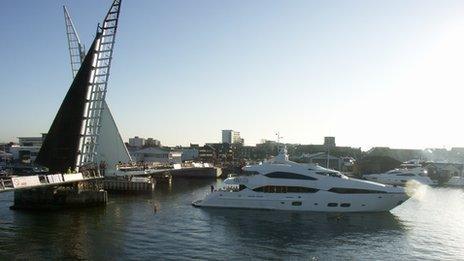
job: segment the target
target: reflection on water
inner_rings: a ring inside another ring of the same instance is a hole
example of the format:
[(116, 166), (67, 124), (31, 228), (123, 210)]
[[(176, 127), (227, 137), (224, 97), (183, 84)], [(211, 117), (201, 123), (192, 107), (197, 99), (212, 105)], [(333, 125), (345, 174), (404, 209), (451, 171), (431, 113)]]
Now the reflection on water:
[(12, 194), (0, 194), (0, 259), (22, 258), (27, 259), (42, 258), (111, 259), (125, 257), (140, 259), (163, 257), (173, 259), (234, 259), (253, 258), (276, 259), (288, 258), (309, 259), (429, 259), (463, 259), (464, 231), (464, 194), (462, 190), (421, 187), (413, 198), (390, 213), (372, 213), (334, 214), (290, 212), (255, 210), (203, 209), (191, 207), (191, 202), (204, 196), (209, 190), (210, 184), (218, 185), (221, 181), (189, 180), (175, 180), (172, 184), (158, 185), (155, 193), (148, 195), (110, 195), (110, 201), (106, 208), (97, 208), (75, 211), (43, 212), (30, 212), (12, 211), (8, 209), (12, 199)]
[[(347, 244), (361, 248), (364, 243), (364, 238), (368, 237), (372, 240), (379, 241), (395, 236), (400, 237), (405, 228), (399, 219), (390, 213), (362, 214), (335, 214), (290, 212), (246, 210), (210, 209), (204, 209), (213, 225), (223, 227), (231, 244), (235, 245), (245, 244), (252, 247), (246, 254), (251, 257), (259, 257), (272, 258), (290, 256), (306, 257), (311, 253), (312, 257), (329, 256), (347, 257), (346, 252), (340, 252), (336, 249), (342, 248)], [(372, 247), (372, 241), (368, 244)]]

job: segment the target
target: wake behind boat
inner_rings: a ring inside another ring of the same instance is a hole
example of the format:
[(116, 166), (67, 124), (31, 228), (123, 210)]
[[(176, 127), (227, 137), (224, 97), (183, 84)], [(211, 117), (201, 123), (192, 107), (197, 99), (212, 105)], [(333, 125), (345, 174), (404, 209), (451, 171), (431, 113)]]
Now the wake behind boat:
[(257, 209), (288, 210), (327, 212), (379, 212), (388, 211), (401, 204), (409, 198), (405, 192), (404, 188), (390, 186), (368, 181), (350, 178), (338, 172), (315, 165), (301, 164), (289, 161), (286, 149), (282, 148), (279, 155), (268, 161), (259, 164), (243, 167), (244, 171), (256, 173), (252, 176), (232, 177), (225, 180), (224, 185), (221, 189), (213, 191), (203, 199), (192, 203), (196, 207), (205, 207), (246, 208)]

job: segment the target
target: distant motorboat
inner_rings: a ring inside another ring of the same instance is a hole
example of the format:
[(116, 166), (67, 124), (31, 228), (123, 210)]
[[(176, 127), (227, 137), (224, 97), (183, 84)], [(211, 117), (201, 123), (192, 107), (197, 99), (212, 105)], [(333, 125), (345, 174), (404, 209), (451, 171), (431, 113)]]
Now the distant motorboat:
[(416, 181), (422, 184), (427, 185), (433, 185), (434, 181), (428, 177), (427, 170), (417, 161), (407, 161), (400, 165), (400, 168), (395, 169), (388, 171), (384, 173), (376, 174), (369, 174), (362, 176), (367, 180), (378, 182), (383, 184), (404, 186), (410, 181)]

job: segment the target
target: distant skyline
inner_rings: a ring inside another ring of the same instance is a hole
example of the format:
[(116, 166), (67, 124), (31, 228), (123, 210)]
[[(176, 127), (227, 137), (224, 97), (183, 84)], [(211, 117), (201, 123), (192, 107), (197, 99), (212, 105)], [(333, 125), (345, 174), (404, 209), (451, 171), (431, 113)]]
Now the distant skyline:
[[(337, 145), (358, 147), (387, 146), (394, 148), (464, 147), (464, 124), (461, 116), (464, 93), (464, 1), (257, 1), (182, 1), (124, 0), (108, 90), (107, 100), (125, 141), (134, 136), (152, 137), (167, 145), (183, 145), (221, 141), (221, 129), (232, 129), (240, 132), (247, 145), (253, 145), (263, 139), (275, 139), (274, 132), (279, 131), (287, 143), (322, 144), (324, 136), (335, 136)], [(18, 1), (5, 1), (0, 10), (0, 80), (1, 114), (0, 141), (15, 141), (18, 136), (37, 136), (47, 131), (72, 80), (64, 24), (62, 5), (67, 5), (83, 42), (88, 46), (111, 1)]]

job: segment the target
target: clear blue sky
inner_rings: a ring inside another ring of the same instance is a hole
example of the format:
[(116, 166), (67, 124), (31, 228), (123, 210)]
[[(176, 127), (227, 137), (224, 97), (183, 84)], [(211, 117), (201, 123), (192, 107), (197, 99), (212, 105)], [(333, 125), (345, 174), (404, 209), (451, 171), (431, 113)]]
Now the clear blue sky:
[[(108, 93), (108, 101), (124, 138), (136, 135), (156, 138), (169, 145), (220, 141), (220, 129), (233, 129), (241, 131), (246, 143), (251, 145), (263, 138), (273, 139), (275, 130), (281, 131), (285, 142), (321, 143), (324, 135), (336, 136), (337, 144), (363, 147), (382, 146), (409, 148), (464, 146), (464, 132), (462, 103), (464, 80), (464, 1), (266, 1), (175, 1), (126, 1), (123, 5)], [(63, 18), (62, 5), (67, 4), (84, 44), (90, 45), (98, 22), (102, 19), (111, 1), (33, 1), (2, 1), (0, 12), (0, 91), (1, 105), (0, 141), (14, 140), (18, 136), (34, 136), (47, 131), (71, 82), (71, 76)]]

